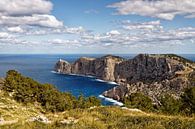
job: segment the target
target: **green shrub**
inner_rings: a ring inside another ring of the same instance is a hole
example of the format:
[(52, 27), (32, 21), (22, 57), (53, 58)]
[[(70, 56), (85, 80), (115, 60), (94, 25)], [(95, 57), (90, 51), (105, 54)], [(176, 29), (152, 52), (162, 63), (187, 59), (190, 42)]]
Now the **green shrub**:
[(155, 108), (153, 108), (152, 100), (147, 96), (143, 94), (138, 92), (139, 93), (134, 93), (129, 96), (124, 100), (125, 106), (132, 108), (136, 108), (147, 111), (151, 111)]
[(183, 107), (184, 111), (188, 114), (190, 114), (190, 115), (195, 113), (195, 87), (190, 87), (192, 88), (187, 88), (184, 93), (181, 97), (183, 105)]
[(174, 115), (179, 113), (181, 109), (182, 103), (180, 99), (176, 99), (174, 98), (170, 95), (166, 94), (167, 95), (162, 96), (160, 100), (161, 104), (159, 109), (164, 113), (169, 114), (174, 114)]

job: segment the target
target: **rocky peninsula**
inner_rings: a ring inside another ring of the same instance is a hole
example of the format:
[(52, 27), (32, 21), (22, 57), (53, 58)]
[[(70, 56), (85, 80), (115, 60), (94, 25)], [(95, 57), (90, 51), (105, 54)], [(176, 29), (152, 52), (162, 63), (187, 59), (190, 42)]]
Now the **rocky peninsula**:
[(98, 58), (91, 58), (83, 57), (77, 60), (72, 64), (64, 60), (58, 61), (55, 66), (55, 71), (64, 74), (72, 74), (87, 75), (94, 76), (100, 79), (107, 81), (113, 81), (119, 84), (119, 85), (103, 93), (104, 96), (123, 102), (125, 97), (127, 97), (133, 93), (140, 92), (148, 96), (153, 100), (154, 104), (159, 104), (159, 96), (165, 94), (170, 94), (176, 98), (182, 94), (183, 89), (195, 85), (192, 80), (195, 79), (195, 67), (194, 62), (179, 56), (172, 54), (163, 54), (159, 55), (155, 54), (140, 54), (131, 59), (125, 59), (118, 56), (108, 55)]

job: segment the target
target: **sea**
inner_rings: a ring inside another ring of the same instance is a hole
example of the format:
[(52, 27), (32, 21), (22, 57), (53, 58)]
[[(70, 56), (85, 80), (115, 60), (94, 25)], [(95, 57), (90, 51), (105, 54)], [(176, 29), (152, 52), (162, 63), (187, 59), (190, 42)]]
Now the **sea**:
[[(105, 91), (117, 86), (117, 84), (113, 82), (107, 82), (96, 78), (91, 76), (66, 75), (54, 72), (54, 67), (56, 62), (60, 59), (62, 59), (72, 63), (81, 57), (91, 57), (95, 58), (103, 56), (102, 54), (54, 54), (56, 55), (48, 54), (35, 54), (31, 55), (27, 54), (0, 54), (0, 77), (5, 77), (8, 70), (16, 70), (26, 76), (33, 78), (33, 79), (42, 83), (48, 83), (52, 84), (59, 90), (63, 92), (69, 92), (76, 96), (78, 96), (82, 94), (87, 97), (90, 96), (95, 96), (101, 99), (102, 105), (117, 105), (122, 106), (123, 104), (112, 99), (103, 97), (101, 94)], [(191, 60), (195, 62), (195, 54), (183, 54), (181, 56)], [(129, 59), (130, 59), (137, 55), (134, 54), (117, 54), (115, 55), (123, 57)]]

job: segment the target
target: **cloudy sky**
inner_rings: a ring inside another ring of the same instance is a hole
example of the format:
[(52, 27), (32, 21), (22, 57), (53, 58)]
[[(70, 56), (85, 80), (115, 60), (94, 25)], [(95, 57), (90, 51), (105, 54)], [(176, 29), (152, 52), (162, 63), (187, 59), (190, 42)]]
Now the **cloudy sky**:
[(49, 0), (0, 0), (0, 53), (25, 54), (43, 53), (47, 54), (58, 53), (62, 54), (81, 53), (108, 53), (112, 54), (133, 53), (195, 53), (195, 0)]

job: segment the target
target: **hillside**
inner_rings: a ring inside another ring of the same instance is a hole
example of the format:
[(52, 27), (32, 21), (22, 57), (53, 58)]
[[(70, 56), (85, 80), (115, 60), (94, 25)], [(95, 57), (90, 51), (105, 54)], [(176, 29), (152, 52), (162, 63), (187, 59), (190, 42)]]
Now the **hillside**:
[[(47, 84), (41, 84), (37, 82), (30, 78), (26, 77), (22, 75), (16, 71), (12, 70), (7, 72), (5, 79), (1, 79), (0, 84), (0, 129), (25, 129), (23, 128), (31, 129), (52, 129), (56, 128), (63, 129), (61, 128), (74, 129), (108, 129), (112, 128), (119, 129), (124, 128), (128, 129), (141, 128), (149, 129), (152, 128), (156, 129), (163, 128), (191, 129), (195, 128), (195, 121), (194, 116), (195, 110), (194, 105), (195, 99), (195, 88), (186, 90), (183, 99), (181, 108), (183, 112), (175, 112), (176, 109), (180, 109), (180, 106), (177, 105), (178, 100), (166, 99), (166, 97), (162, 107), (157, 108), (153, 107), (154, 110), (149, 110), (145, 110), (148, 107), (151, 101), (146, 97), (140, 94), (138, 94), (131, 98), (133, 100), (128, 102), (128, 107), (133, 106), (130, 108), (125, 107), (109, 106), (101, 106), (96, 98), (92, 97), (86, 98), (80, 95), (77, 99), (70, 94), (66, 93), (61, 93), (60, 91), (56, 90), (54, 86)], [(136, 104), (140, 105), (137, 110)], [(174, 111), (175, 115), (167, 115), (173, 113)], [(192, 97), (190, 100), (187, 98)], [(141, 111), (140, 109), (141, 109), (146, 111)]]
[(136, 109), (129, 109), (117, 107), (97, 107), (85, 109), (74, 109), (67, 111), (56, 113), (52, 113), (46, 112), (41, 108), (31, 104), (32, 105), (25, 106), (15, 101), (11, 98), (7, 96), (4, 96), (2, 90), (0, 93), (0, 119), (1, 117), (0, 124), (0, 129), (33, 129), (37, 128), (42, 129), (52, 129), (57, 128), (62, 129), (89, 129), (87, 128), (94, 129), (107, 129), (112, 128), (119, 129), (123, 128), (124, 129), (133, 129), (137, 128), (152, 129), (150, 128), (157, 129), (161, 128), (163, 129), (168, 128), (187, 129), (191, 129), (195, 128), (195, 119), (191, 117), (173, 116), (163, 115), (151, 113), (146, 113)]

